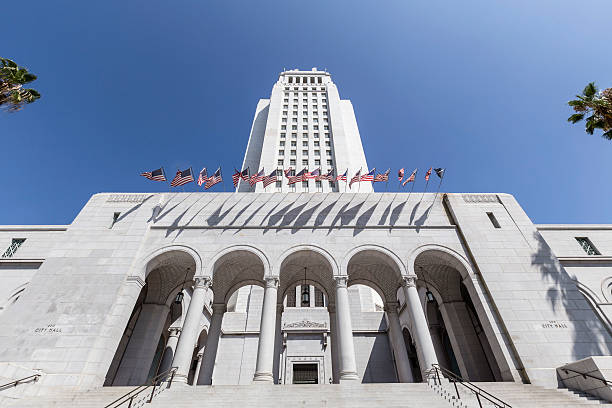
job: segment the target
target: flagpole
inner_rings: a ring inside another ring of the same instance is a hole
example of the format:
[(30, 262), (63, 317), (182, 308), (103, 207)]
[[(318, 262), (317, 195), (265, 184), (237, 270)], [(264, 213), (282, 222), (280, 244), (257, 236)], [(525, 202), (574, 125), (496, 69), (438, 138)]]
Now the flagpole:
[(409, 201), (409, 199), (413, 191), (415, 183), (416, 183), (416, 177), (415, 179), (412, 183), (412, 184), (408, 197), (406, 201)]
[(440, 176), (440, 181), (435, 195), (434, 198), (433, 203), (435, 203), (435, 201), (439, 192), (443, 179), (444, 173), (441, 178)]
[[(222, 180), (222, 184), (223, 192), (225, 192), (225, 182), (223, 177), (222, 174), (221, 166), (219, 164), (219, 170), (220, 176)], [(214, 174), (213, 175), (214, 177)]]
[(426, 181), (426, 185), (420, 201), (422, 201), (423, 197), (424, 199), (424, 194), (426, 193), (428, 184), (429, 183), (429, 179), (427, 180)]

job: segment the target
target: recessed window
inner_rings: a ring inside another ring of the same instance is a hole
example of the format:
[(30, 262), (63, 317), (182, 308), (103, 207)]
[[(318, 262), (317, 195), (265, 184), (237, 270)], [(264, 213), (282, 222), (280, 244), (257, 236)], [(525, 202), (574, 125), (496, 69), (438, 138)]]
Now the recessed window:
[(13, 257), (14, 254), (25, 241), (27, 239), (23, 238), (13, 238), (10, 245), (4, 253), (3, 252), (2, 258), (9, 258)]
[(293, 139), (297, 138), (297, 133), (293, 132), (295, 133), (292, 133), (292, 138), (295, 138)]
[(277, 164), (280, 166), (282, 166), (284, 161), (282, 160), (284, 159), (279, 159)]
[(307, 104), (308, 100), (309, 99), (303, 99), (303, 101), (301, 101), (305, 104)]
[(293, 109), (298, 109), (298, 105), (293, 105)]
[(291, 150), (291, 154), (292, 156), (296, 156), (296, 150)]
[(327, 160), (327, 165), (330, 166), (332, 165), (332, 160)]
[(281, 130), (286, 130), (286, 125), (281, 125)]
[(576, 237), (575, 238), (586, 253), (588, 255), (601, 255), (601, 254), (595, 247), (588, 237)]
[(302, 155), (303, 155), (307, 156), (308, 154), (308, 150), (304, 150), (302, 151)]
[(296, 164), (296, 160), (295, 159), (291, 159), (290, 161), (290, 165), (293, 166), (297, 165)]
[(288, 109), (288, 105), (283, 105), (283, 109)]
[(276, 185), (276, 188), (282, 188), (282, 183), (281, 181), (277, 181), (275, 185)]
[(331, 156), (331, 150), (326, 150), (326, 154), (329, 156)]
[(320, 156), (320, 150), (315, 150), (314, 154), (316, 155), (314, 156)]
[(282, 138), (286, 138), (286, 133), (281, 133), (280, 136)]
[(314, 126), (314, 130), (318, 130), (319, 129), (318, 125), (312, 125)]
[(308, 130), (308, 125), (303, 125), (303, 130)]
[(319, 133), (314, 133), (314, 138), (319, 138)]
[(297, 130), (297, 125), (292, 125), (292, 130)]
[(292, 123), (297, 123), (297, 118), (292, 118)]
[(291, 145), (292, 147), (297, 146), (297, 142), (295, 141), (291, 141)]
[(308, 166), (308, 160), (306, 159), (304, 160), (302, 160), (302, 165), (307, 166)]
[(280, 146), (285, 146), (285, 141), (281, 141), (280, 144)]
[(303, 141), (302, 146), (307, 147), (308, 147), (308, 141)]
[(289, 101), (290, 100), (286, 98), (282, 101), (285, 103), (288, 103)]
[(278, 152), (279, 156), (284, 156), (284, 150), (279, 150)]
[(302, 133), (302, 137), (305, 138), (309, 137), (308, 136), (308, 134), (309, 133), (306, 132)]
[(315, 165), (318, 166), (322, 163), (321, 162), (320, 159), (315, 159)]
[(501, 228), (501, 227), (495, 216), (492, 212), (487, 212), (487, 215), (489, 218), (495, 229), (496, 228)]
[(329, 130), (329, 126), (325, 125), (324, 128), (324, 130)]
[(318, 116), (318, 111), (313, 111), (313, 116)]
[(325, 141), (325, 146), (330, 146), (330, 141)]
[(318, 147), (320, 143), (318, 142), (320, 141), (314, 141), (314, 146), (317, 147)]
[(282, 123), (287, 123), (287, 118), (282, 117), (284, 118), (282, 118)]
[(307, 188), (308, 188), (308, 181), (302, 181), (302, 187)]
[(316, 118), (313, 119), (314, 123), (318, 123), (318, 119)]
[(297, 115), (297, 111), (292, 111), (292, 115), (296, 116)]
[(327, 140), (330, 136), (330, 134), (329, 133), (325, 133), (325, 138), (327, 138)]
[(282, 112), (283, 116), (287, 116), (288, 112), (286, 111), (284, 111)]
[(303, 123), (308, 123), (308, 119), (307, 118), (303, 118)]
[(308, 112), (307, 111), (303, 111), (303, 116), (307, 116), (308, 114)]

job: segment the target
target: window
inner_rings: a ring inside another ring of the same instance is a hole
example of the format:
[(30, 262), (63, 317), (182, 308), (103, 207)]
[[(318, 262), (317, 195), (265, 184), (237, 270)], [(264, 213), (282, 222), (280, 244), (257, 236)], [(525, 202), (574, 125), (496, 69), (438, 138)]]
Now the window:
[(306, 104), (307, 104), (308, 100), (306, 97), (304, 100), (303, 98), (303, 103)]
[(308, 119), (307, 118), (303, 118), (303, 123), (307, 123), (308, 121)]
[(291, 150), (291, 156), (296, 156), (296, 150)]
[(302, 181), (302, 187), (304, 188), (308, 188), (308, 181)]
[(314, 133), (314, 138), (319, 138), (319, 133)]
[(314, 146), (317, 147), (318, 147), (320, 143), (318, 142), (320, 141), (314, 141)]
[(325, 141), (325, 146), (330, 146), (330, 141)]
[[(304, 93), (301, 95), (306, 96), (309, 94), (307, 92), (302, 92)], [(307, 88), (303, 88), (303, 90), (307, 90)]]
[(323, 97), (322, 102), (326, 103), (324, 102), (327, 102), (327, 100), (328, 99), (324, 98)]
[(283, 109), (288, 109), (288, 105), (283, 105)]
[(314, 123), (318, 123), (318, 119), (316, 118), (313, 119)]
[(279, 150), (278, 154), (280, 155), (278, 156), (284, 156), (284, 150)]
[(276, 170), (276, 174), (278, 177), (282, 177), (283, 175), (283, 171), (282, 169), (278, 169)]
[[(315, 77), (310, 77), (310, 83), (313, 84), (315, 83)], [(312, 88), (313, 90), (317, 88)]]
[(298, 109), (298, 105), (293, 105), (293, 109)]
[(601, 254), (595, 247), (588, 237), (576, 237), (575, 238), (586, 253), (588, 255), (601, 255)]
[(292, 111), (292, 113), (295, 117), (297, 115), (297, 111)]
[(313, 104), (316, 104), (317, 103), (317, 99), (315, 98), (313, 98), (312, 101)]
[(319, 88), (323, 91), (325, 90), (325, 87), (323, 87)]
[(278, 188), (282, 188), (282, 181), (277, 181), (275, 185), (277, 189)]
[(324, 122), (326, 123), (330, 122), (328, 120), (328, 118), (324, 118)]
[(288, 103), (290, 101), (288, 100), (290, 99), (287, 98), (283, 99), (284, 104), (285, 103)]
[(280, 144), (280, 146), (285, 146), (285, 141), (281, 141)]
[(308, 161), (309, 160), (305, 159), (303, 160), (302, 161), (302, 165), (307, 166), (308, 166)]
[(295, 141), (291, 141), (291, 145), (292, 147), (297, 146), (297, 142)]
[(303, 132), (305, 133), (302, 133), (302, 137), (307, 138), (308, 137), (308, 133), (307, 132)]
[(329, 139), (330, 135), (330, 134), (326, 132), (325, 134), (325, 138), (328, 139)]
[(308, 154), (308, 150), (303, 150), (302, 153), (302, 155), (307, 156)]
[(296, 98), (294, 98), (293, 101), (293, 103), (298, 103), (298, 99)]
[(327, 165), (330, 166), (332, 165), (332, 160), (327, 160)]
[(296, 160), (295, 159), (291, 159), (290, 161), (290, 165), (293, 166), (297, 165), (296, 164)]
[(297, 123), (297, 118), (292, 118), (292, 123)]
[(297, 130), (297, 125), (292, 125), (292, 130)]
[(318, 130), (319, 129), (318, 125), (314, 125), (314, 130)]
[(325, 125), (324, 128), (324, 130), (329, 130), (329, 126), (327, 125)]
[(284, 159), (279, 159), (277, 163), (278, 165), (282, 166), (284, 161), (282, 160)]
[(287, 123), (287, 118), (282, 117), (284, 118), (282, 118), (282, 123)]
[[(320, 77), (318, 77), (318, 81), (317, 81), (320, 85), (322, 82), (322, 78)], [(323, 87), (322, 89), (324, 89)]]
[(292, 83), (293, 83), (293, 77), (289, 77), (289, 81), (287, 82)]
[(326, 150), (326, 155), (331, 156), (331, 150)]
[[(285, 87), (285, 90), (288, 91), (289, 89), (289, 87)], [(285, 92), (285, 96), (288, 96), (288, 94), (289, 93)]]
[(286, 130), (286, 125), (281, 125), (281, 130)]
[(287, 111), (284, 111), (282, 112), (283, 116), (287, 116), (288, 111), (287, 113)]
[(315, 150), (315, 156), (320, 156), (320, 150)]
[(282, 138), (286, 138), (286, 133), (281, 133), (280, 136)]
[(303, 116), (307, 116), (308, 114), (308, 112), (307, 111), (303, 111)]
[(296, 91), (300, 88), (297, 87), (292, 88), (295, 90), (293, 91)]
[(500, 224), (499, 223), (496, 218), (492, 212), (487, 212), (487, 215), (489, 218), (495, 229), (496, 228), (501, 228)]
[(3, 252), (2, 258), (9, 258), (13, 257), (14, 253), (16, 252), (26, 239), (24, 238), (13, 238), (10, 245), (4, 253)]
[(292, 133), (292, 138), (295, 138), (293, 139), (297, 138), (297, 133), (293, 132), (295, 133)]
[(318, 111), (313, 111), (313, 116), (318, 116)]
[(308, 147), (308, 141), (303, 141), (302, 146), (307, 147)]
[(308, 125), (303, 125), (303, 130), (308, 130)]
[(315, 159), (315, 164), (316, 166), (320, 166), (321, 162), (320, 163), (320, 159)]
[[(319, 289), (316, 286), (315, 289), (315, 307), (324, 307), (324, 299), (323, 292)], [(316, 182), (319, 183), (320, 185), (320, 182)]]

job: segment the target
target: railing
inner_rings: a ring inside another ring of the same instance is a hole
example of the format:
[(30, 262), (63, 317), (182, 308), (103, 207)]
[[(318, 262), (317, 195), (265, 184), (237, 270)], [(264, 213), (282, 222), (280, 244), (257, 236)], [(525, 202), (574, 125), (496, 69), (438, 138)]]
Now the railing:
[(457, 375), (451, 371), (442, 367), (437, 364), (433, 364), (432, 369), (428, 371), (430, 375), (434, 375), (440, 385), (441, 383), (441, 375), (453, 383), (458, 400), (461, 398), (457, 384), (459, 384), (472, 392), (475, 396), (480, 407), (483, 408), (482, 399), (483, 399), (491, 403), (498, 408), (512, 408), (511, 405), (494, 396), (481, 388)]
[[(563, 381), (568, 380), (570, 380), (574, 378), (581, 377), (586, 380), (587, 377), (593, 379), (597, 380), (602, 382), (604, 386), (612, 386), (612, 382), (609, 381), (605, 379), (586, 373), (581, 372), (574, 369), (569, 368), (565, 367), (561, 367), (560, 370), (565, 372), (566, 376), (567, 374), (568, 376), (570, 371), (577, 374), (577, 375), (570, 377), (566, 378), (562, 378)], [(591, 391), (596, 389), (603, 388), (601, 387), (597, 387), (587, 390), (582, 390), (585, 392)]]
[[(155, 391), (165, 383), (167, 383), (166, 388), (170, 388), (175, 374), (178, 367), (173, 367), (168, 370), (153, 377), (148, 385), (139, 386), (120, 397), (104, 407), (105, 408), (114, 408), (122, 406), (127, 403), (127, 408), (131, 408), (137, 397), (146, 397), (149, 404), (152, 401), (155, 395)], [(152, 388), (150, 395), (147, 398), (144, 394), (151, 386)]]
[(34, 374), (8, 383), (1, 385), (0, 386), (0, 391), (2, 391), (9, 388), (18, 386), (20, 384), (25, 383), (36, 382), (42, 374)]

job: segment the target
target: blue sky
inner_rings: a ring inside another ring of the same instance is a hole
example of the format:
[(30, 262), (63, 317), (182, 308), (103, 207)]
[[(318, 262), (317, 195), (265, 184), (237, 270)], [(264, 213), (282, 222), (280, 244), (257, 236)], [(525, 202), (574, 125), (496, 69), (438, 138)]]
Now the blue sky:
[[(137, 174), (163, 165), (170, 174), (178, 167), (215, 168), (221, 163), (229, 186), (230, 169), (241, 164), (257, 100), (267, 97), (282, 68), (327, 69), (339, 88), (342, 99), (352, 99), (369, 165), (379, 168), (447, 167), (443, 192), (507, 192), (515, 196), (535, 223), (612, 223), (610, 174), (612, 143), (565, 122), (571, 112), (565, 103), (592, 80), (602, 87), (612, 87), (611, 23), (612, 4), (609, 0), (465, 1), (434, 0), (361, 2), (343, 1), (280, 2), (216, 1), (32, 1), (25, 7), (17, 1), (3, 4), (3, 29), (0, 54), (30, 68), (39, 78), (34, 84), (44, 98), (15, 114), (0, 113), (1, 177), (0, 224), (69, 224), (93, 193), (167, 191), (167, 185), (147, 181)], [(424, 188), (421, 179), (414, 191)]]

